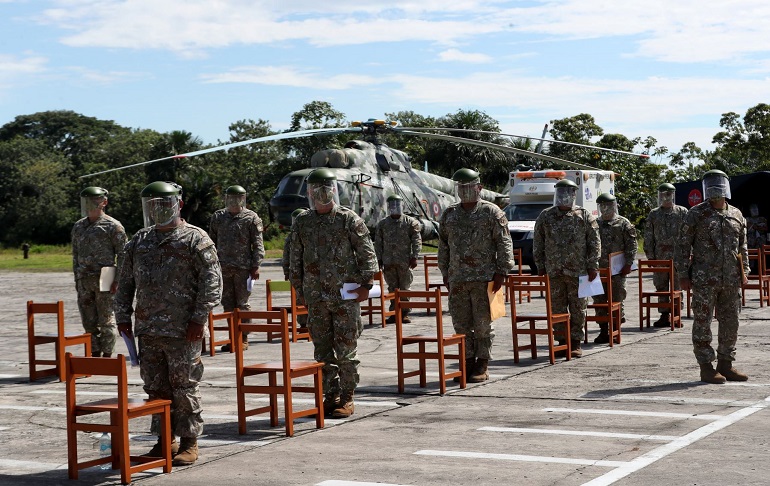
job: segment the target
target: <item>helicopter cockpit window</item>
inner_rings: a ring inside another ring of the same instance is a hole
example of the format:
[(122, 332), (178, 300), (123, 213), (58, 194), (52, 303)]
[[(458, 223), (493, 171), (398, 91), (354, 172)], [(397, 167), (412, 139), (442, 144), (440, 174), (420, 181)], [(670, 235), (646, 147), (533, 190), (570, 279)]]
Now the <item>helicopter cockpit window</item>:
[(305, 184), (303, 176), (291, 176), (283, 179), (280, 183), (278, 188), (277, 193), (283, 195), (305, 195), (306, 191)]

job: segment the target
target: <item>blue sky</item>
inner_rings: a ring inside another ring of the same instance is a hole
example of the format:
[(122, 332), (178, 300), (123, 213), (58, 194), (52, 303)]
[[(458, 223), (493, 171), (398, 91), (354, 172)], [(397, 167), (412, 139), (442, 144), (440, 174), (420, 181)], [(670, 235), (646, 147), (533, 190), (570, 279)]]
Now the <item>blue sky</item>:
[(190, 131), (208, 143), (229, 139), (228, 124), (243, 119), (267, 119), (277, 131), (287, 128), (291, 115), (309, 101), (326, 100), (352, 120), (382, 117), (387, 111), (412, 110), (423, 115), (439, 116), (462, 109), (480, 109), (499, 121), (504, 132), (537, 137), (547, 121), (589, 112), (608, 133), (621, 133), (631, 138), (651, 136), (674, 152), (689, 140), (708, 150), (723, 112), (740, 113), (760, 102), (770, 102), (770, 3), (756, 0), (611, 2), (595, 0), (508, 1), (391, 0), (386, 2), (287, 0), (0, 0), (0, 125), (17, 116), (47, 110), (69, 110), (136, 128)]

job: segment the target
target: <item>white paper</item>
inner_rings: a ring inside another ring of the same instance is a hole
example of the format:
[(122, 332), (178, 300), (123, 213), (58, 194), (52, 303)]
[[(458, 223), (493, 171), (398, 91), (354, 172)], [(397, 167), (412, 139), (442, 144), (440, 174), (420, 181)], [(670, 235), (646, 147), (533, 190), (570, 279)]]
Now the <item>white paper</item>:
[(583, 298), (596, 295), (601, 295), (605, 293), (601, 280), (597, 274), (593, 281), (588, 281), (588, 275), (580, 275), (579, 278), (578, 297)]
[(129, 355), (130, 362), (132, 367), (139, 365), (139, 361), (137, 349), (134, 341), (133, 336), (130, 337), (126, 334), (122, 332), (120, 333), (123, 338), (127, 348)]
[[(358, 295), (352, 291), (359, 288), (361, 284), (355, 283), (343, 283), (343, 286), (340, 290), (341, 295), (343, 300), (354, 300), (358, 298)], [(378, 283), (374, 283), (372, 288), (369, 292), (369, 298), (377, 298), (381, 296), (381, 288)]]
[[(622, 254), (615, 255), (611, 257), (610, 261), (611, 275), (619, 275), (625, 265), (625, 255), (621, 253)], [(638, 269), (637, 263), (638, 262), (634, 261), (631, 266), (631, 272)]]
[(248, 292), (252, 292), (253, 286), (253, 282), (254, 282), (251, 276), (248, 276), (247, 279), (246, 284), (247, 290)]
[(110, 291), (111, 286), (114, 281), (116, 274), (116, 267), (102, 267), (101, 269), (99, 281), (100, 291), (105, 292)]

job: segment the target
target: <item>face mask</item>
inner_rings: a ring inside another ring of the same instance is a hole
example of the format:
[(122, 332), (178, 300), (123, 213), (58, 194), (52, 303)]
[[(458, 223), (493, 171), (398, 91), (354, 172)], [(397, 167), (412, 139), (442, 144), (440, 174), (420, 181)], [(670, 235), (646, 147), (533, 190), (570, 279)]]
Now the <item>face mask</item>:
[(702, 181), (703, 192), (705, 200), (712, 199), (731, 198), (729, 180), (724, 177), (719, 176), (715, 177), (712, 176)]
[(726, 189), (722, 186), (711, 186), (706, 188), (705, 193), (705, 199), (720, 199), (726, 197)]
[(472, 183), (457, 184), (457, 195), (462, 203), (470, 203), (477, 202), (480, 197), (480, 188), (478, 182), (470, 182)]
[(402, 213), (402, 201), (398, 200), (393, 200), (395, 201), (387, 201), (389, 214), (391, 216), (400, 216)]
[(245, 206), (245, 195), (226, 195), (225, 200), (225, 204), (228, 210), (231, 210), (237, 212), (241, 211)]
[(615, 218), (617, 214), (616, 204), (613, 200), (613, 202), (601, 203), (599, 205), (599, 210), (603, 220), (610, 220)]
[(556, 206), (560, 206), (571, 207), (574, 205), (576, 198), (576, 193), (574, 188), (564, 187), (557, 187), (555, 191), (554, 204)]
[(316, 205), (325, 206), (330, 204), (334, 202), (334, 198), (335, 190), (333, 186), (325, 185), (318, 185), (311, 188), (312, 198), (315, 204)]
[(165, 226), (174, 221), (178, 214), (179, 205), (175, 198), (168, 197), (166, 198), (159, 198), (153, 199), (149, 202), (150, 206), (150, 216), (155, 225), (160, 226)]
[(666, 207), (672, 207), (674, 203), (674, 198), (675, 192), (658, 192), (658, 200), (659, 206)]

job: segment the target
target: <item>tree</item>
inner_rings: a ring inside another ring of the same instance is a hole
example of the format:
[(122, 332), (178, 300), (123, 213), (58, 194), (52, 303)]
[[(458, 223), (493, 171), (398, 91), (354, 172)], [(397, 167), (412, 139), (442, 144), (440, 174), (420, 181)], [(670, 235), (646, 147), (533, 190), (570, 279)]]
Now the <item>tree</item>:
[(724, 129), (713, 136), (712, 142), (718, 145), (713, 152), (707, 155), (705, 170), (714, 169), (719, 169), (731, 175), (743, 174), (759, 170), (770, 170), (770, 105), (761, 103), (747, 110), (742, 123), (738, 114), (733, 112), (724, 113), (720, 120), (720, 126)]
[[(348, 125), (344, 113), (336, 110), (330, 103), (322, 101), (313, 101), (306, 104), (298, 111), (292, 115), (290, 128), (286, 132), (315, 129), (344, 127)], [(312, 155), (319, 150), (342, 147), (350, 136), (344, 135), (329, 136), (307, 137), (290, 139), (283, 142), (285, 148), (293, 158), (305, 167), (309, 166)]]

